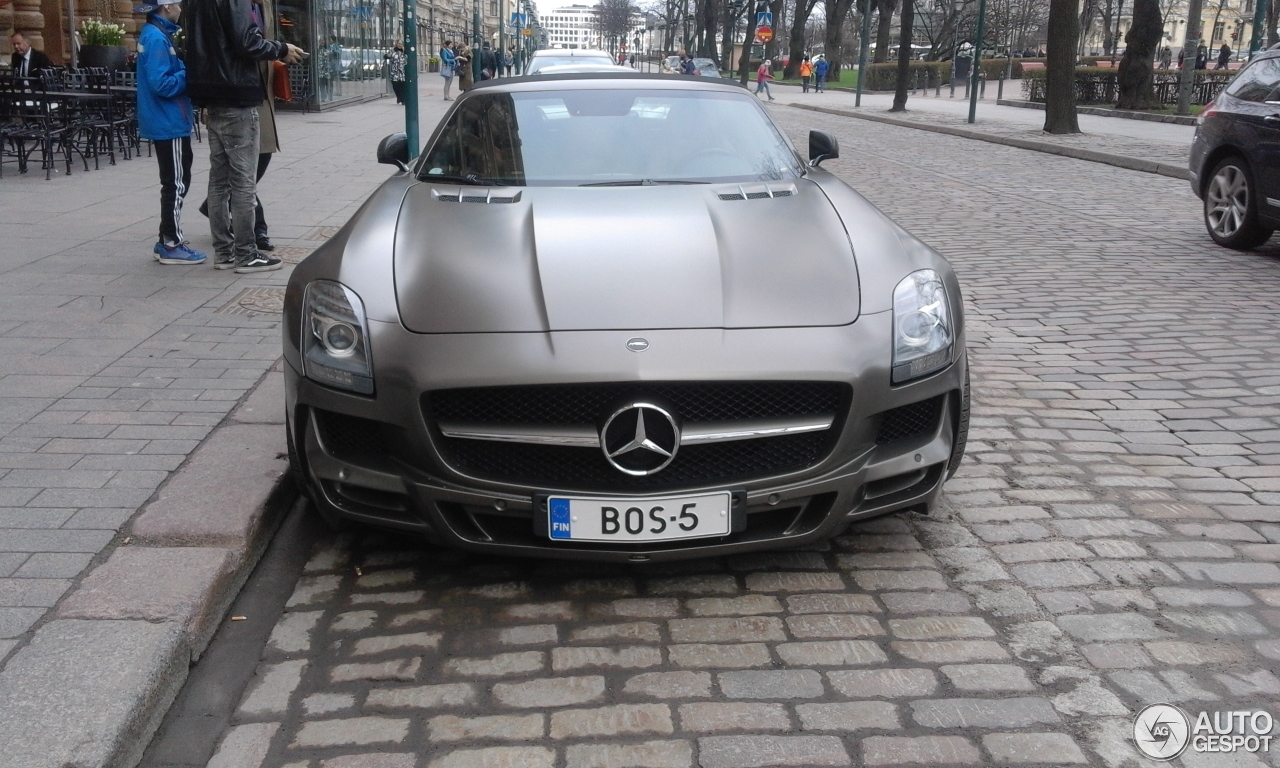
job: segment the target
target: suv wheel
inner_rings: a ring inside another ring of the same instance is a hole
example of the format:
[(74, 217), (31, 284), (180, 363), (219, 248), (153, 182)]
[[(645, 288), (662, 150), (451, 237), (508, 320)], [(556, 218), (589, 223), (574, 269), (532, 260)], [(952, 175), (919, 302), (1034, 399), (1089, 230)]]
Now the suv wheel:
[(1204, 195), (1204, 217), (1207, 230), (1214, 241), (1229, 248), (1244, 250), (1253, 248), (1267, 241), (1274, 231), (1263, 227), (1259, 222), (1257, 209), (1258, 201), (1257, 189), (1248, 165), (1242, 158), (1232, 157), (1220, 161), (1211, 173)]

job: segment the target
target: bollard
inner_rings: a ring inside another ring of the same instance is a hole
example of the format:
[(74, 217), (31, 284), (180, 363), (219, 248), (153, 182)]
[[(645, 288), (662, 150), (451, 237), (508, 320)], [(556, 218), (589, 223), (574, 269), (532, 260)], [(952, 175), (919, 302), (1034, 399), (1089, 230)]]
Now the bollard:
[(979, 99), (985, 99), (985, 88), (986, 82), (985, 73), (980, 74), (979, 95)]
[(935, 97), (940, 97), (941, 85), (941, 72), (939, 72), (939, 78), (935, 86)]
[(1003, 99), (1003, 87), (1005, 79), (1004, 73), (1002, 72), (999, 78), (998, 86), (997, 99), (998, 102)]
[(970, 99), (971, 82), (972, 84), (972, 77), (965, 77), (965, 99)]

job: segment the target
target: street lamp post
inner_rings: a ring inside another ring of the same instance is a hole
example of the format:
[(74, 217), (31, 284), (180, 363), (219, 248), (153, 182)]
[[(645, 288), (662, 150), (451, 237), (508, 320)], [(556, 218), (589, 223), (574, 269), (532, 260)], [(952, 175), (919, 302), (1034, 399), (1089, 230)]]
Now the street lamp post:
[(960, 14), (964, 4), (963, 0), (954, 0), (952, 7), (953, 11), (953, 53), (951, 61), (950, 76), (950, 98), (954, 98), (956, 85), (955, 84), (958, 59), (960, 38), (959, 31)]
[(1263, 46), (1264, 25), (1265, 26), (1268, 9), (1268, 0), (1257, 0), (1254, 17), (1252, 25), (1252, 31), (1249, 52), (1249, 58), (1252, 59)]
[(417, 37), (416, 6), (417, 0), (402, 0), (404, 6), (403, 21), (406, 53), (404, 94), (406, 135), (410, 160), (417, 158), (419, 151), (419, 117), (418, 104)]
[(473, 72), (473, 83), (481, 83), (482, 75), (482, 65), (480, 56), (482, 36), (482, 25), (480, 5), (481, 0), (473, 0), (472, 34), (473, 44), (471, 58), (471, 65)]
[(860, 33), (858, 68), (855, 101), (855, 107), (860, 107), (864, 81), (867, 70), (870, 41), (871, 15), (874, 0), (866, 0), (866, 8), (864, 9)]

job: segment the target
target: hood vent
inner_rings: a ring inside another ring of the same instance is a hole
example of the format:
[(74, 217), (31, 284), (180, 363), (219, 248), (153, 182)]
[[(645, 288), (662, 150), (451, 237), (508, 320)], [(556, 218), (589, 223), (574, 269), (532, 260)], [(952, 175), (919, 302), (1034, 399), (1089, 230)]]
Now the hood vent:
[(735, 201), (765, 199), (794, 196), (797, 191), (795, 185), (741, 185), (731, 188), (723, 188), (717, 192), (719, 199), (723, 201)]
[(521, 191), (516, 191), (514, 195), (506, 194), (496, 194), (491, 190), (486, 190), (483, 194), (474, 192), (467, 194), (443, 192), (439, 190), (432, 190), (432, 197), (441, 202), (452, 203), (506, 204), (518, 203), (522, 195)]

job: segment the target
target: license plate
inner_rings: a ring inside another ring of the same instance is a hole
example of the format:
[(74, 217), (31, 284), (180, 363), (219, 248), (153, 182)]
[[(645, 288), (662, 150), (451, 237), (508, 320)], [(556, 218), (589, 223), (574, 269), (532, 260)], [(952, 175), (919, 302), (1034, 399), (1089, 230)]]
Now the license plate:
[(549, 537), (554, 540), (562, 540), (624, 543), (662, 541), (724, 536), (730, 533), (732, 494), (728, 492), (693, 496), (635, 499), (549, 496), (547, 500)]

